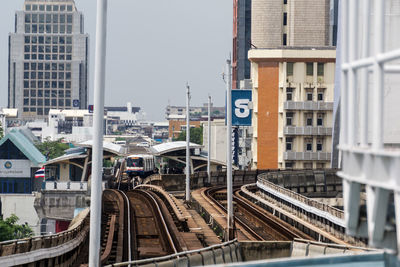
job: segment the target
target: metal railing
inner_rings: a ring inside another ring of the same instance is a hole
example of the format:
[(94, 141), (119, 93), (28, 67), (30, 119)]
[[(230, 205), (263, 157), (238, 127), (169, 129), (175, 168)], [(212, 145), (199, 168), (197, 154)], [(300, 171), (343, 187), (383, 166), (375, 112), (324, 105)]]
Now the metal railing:
[(283, 132), (286, 135), (332, 135), (332, 128), (330, 127), (316, 126), (318, 127), (309, 126), (305, 126), (301, 127), (297, 126), (285, 126)]
[[(340, 76), (340, 142), (339, 146), (342, 157), (342, 171), (338, 173), (343, 179), (343, 185), (346, 228), (348, 234), (355, 235), (368, 236), (370, 246), (396, 249), (396, 234), (393, 228), (397, 227), (397, 252), (400, 247), (400, 163), (400, 150), (384, 149), (385, 135), (385, 130), (390, 134), (395, 130), (383, 124), (396, 108), (396, 102), (384, 101), (394, 96), (391, 92), (398, 91), (398, 81), (387, 76), (389, 72), (399, 74), (400, 45), (396, 38), (390, 38), (397, 34), (399, 8), (395, 0), (372, 0), (364, 1), (352, 0), (350, 1), (340, 1), (340, 22), (339, 29), (341, 41), (338, 46), (341, 56), (341, 70), (336, 74)], [(367, 197), (367, 227), (365, 227), (365, 220), (360, 215), (360, 199), (361, 185), (365, 185)], [(392, 193), (394, 193), (394, 214), (388, 219), (388, 208)], [(372, 135), (368, 130), (372, 128)]]
[(286, 151), (288, 152), (284, 152), (283, 156), (284, 160), (314, 160), (329, 161), (331, 158), (331, 153), (329, 152), (298, 152)]
[(319, 101), (321, 102), (309, 101), (285, 101), (283, 107), (286, 110), (317, 110), (319, 111), (324, 110), (329, 111), (333, 110), (333, 102), (325, 102)]
[[(127, 262), (119, 263), (117, 263), (105, 266), (106, 267), (112, 267), (133, 265), (134, 266), (154, 263), (156, 264), (165, 261), (176, 259), (178, 259), (183, 256), (189, 258), (191, 254), (200, 254), (203, 252), (211, 251), (214, 257), (215, 257), (215, 251), (217, 250), (221, 250), (225, 247), (227, 247), (231, 245), (235, 245), (235, 253), (241, 253), (239, 252), (241, 251), (238, 252), (238, 246), (237, 239), (235, 239), (224, 243), (215, 245), (208, 247), (195, 250), (185, 251), (165, 256), (153, 258), (139, 260)], [(224, 253), (224, 251), (221, 252)]]

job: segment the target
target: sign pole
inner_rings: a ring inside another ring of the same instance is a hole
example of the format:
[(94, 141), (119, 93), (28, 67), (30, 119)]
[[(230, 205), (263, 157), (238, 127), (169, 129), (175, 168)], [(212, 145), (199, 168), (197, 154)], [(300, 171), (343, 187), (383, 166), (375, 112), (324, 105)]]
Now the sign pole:
[(232, 82), (231, 77), (231, 61), (230, 58), (227, 62), (227, 84), (226, 102), (227, 108), (227, 140), (226, 138), (227, 144), (227, 209), (228, 213), (227, 224), (228, 227), (227, 232), (227, 236), (228, 240), (232, 240), (234, 237), (234, 230), (233, 223), (234, 217), (233, 213), (232, 196), (233, 192), (232, 183), (232, 102), (231, 91), (232, 87), (231, 82)]

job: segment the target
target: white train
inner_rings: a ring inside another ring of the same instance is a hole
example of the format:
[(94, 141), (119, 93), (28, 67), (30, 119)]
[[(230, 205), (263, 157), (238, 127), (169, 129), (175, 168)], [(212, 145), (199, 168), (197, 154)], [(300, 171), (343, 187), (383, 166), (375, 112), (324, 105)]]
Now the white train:
[(136, 155), (131, 155), (126, 158), (126, 171), (127, 175), (131, 178), (135, 176), (139, 176), (143, 178), (154, 173), (155, 167), (154, 156), (152, 155), (140, 154), (134, 154)]

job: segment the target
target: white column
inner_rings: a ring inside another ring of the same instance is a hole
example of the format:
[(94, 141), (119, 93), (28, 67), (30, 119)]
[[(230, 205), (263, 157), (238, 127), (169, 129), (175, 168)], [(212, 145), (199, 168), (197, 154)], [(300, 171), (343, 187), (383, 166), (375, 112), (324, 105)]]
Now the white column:
[(107, 0), (97, 0), (96, 43), (95, 57), (94, 100), (94, 119), (93, 126), (94, 130), (93, 137), (92, 164), (91, 194), (90, 215), (90, 229), (89, 252), (89, 267), (96, 267), (100, 266), (100, 247), (101, 225), (101, 213), (102, 191), (102, 171), (103, 149), (103, 131), (104, 109), (105, 76), (106, 46), (107, 3)]
[(191, 170), (190, 172), (191, 167), (190, 160), (190, 89), (189, 85), (187, 85), (187, 89), (186, 108), (186, 185), (185, 196), (185, 200), (188, 201), (190, 200), (190, 176)]
[(227, 113), (226, 117), (227, 125), (227, 140), (226, 138), (227, 144), (227, 207), (228, 215), (227, 222), (228, 230), (227, 228), (228, 239), (233, 239), (233, 235), (231, 235), (233, 232), (233, 222), (234, 218), (233, 216), (232, 195), (233, 191), (232, 186), (232, 118), (231, 91), (232, 87), (231, 82), (231, 61), (227, 59), (227, 77), (226, 75), (227, 80), (226, 85), (227, 83), (226, 94), (226, 107)]

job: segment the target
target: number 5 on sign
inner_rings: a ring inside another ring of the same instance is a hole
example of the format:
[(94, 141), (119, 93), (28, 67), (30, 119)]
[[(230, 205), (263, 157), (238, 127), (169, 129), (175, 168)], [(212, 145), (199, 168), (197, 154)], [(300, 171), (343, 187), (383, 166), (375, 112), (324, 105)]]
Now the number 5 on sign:
[(235, 126), (251, 126), (251, 111), (252, 91), (250, 90), (232, 90), (232, 125)]

